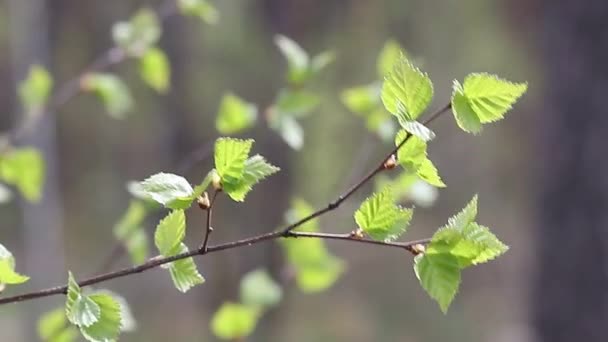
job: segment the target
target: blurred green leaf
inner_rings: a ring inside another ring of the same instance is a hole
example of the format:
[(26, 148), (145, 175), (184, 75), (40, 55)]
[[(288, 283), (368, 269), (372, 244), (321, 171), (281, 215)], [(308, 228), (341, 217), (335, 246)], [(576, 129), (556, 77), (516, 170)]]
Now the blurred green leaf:
[(494, 75), (483, 73), (474, 73), (467, 76), (462, 86), (458, 81), (454, 81), (452, 100), (452, 108), (458, 124), (465, 132), (476, 133), (480, 132), (482, 124), (494, 122), (502, 119), (506, 113), (512, 106), (527, 90), (527, 83), (514, 83), (501, 79)]
[(153, 89), (160, 93), (166, 93), (170, 86), (170, 81), (171, 69), (170, 64), (166, 55), (163, 51), (157, 48), (149, 48), (140, 59), (139, 68), (139, 72), (142, 79)]
[(219, 19), (219, 13), (215, 7), (207, 0), (178, 0), (178, 5), (180, 10), (182, 14), (192, 16), (198, 17), (206, 23), (212, 25), (216, 24)]
[(272, 112), (270, 120), (270, 127), (278, 133), (287, 144), (290, 147), (295, 150), (299, 150), (302, 148), (304, 141), (304, 135), (303, 130), (300, 124), (292, 116), (280, 115), (276, 110)]
[(357, 114), (365, 115), (376, 109), (380, 104), (380, 88), (377, 83), (373, 83), (369, 85), (355, 87), (344, 90), (341, 94), (341, 99), (344, 105), (351, 111)]
[(235, 134), (240, 132), (253, 126), (257, 118), (257, 107), (253, 104), (245, 101), (231, 93), (227, 93), (222, 97), (216, 121), (216, 129), (222, 134)]
[(114, 226), (113, 231), (115, 236), (124, 246), (127, 250), (132, 262), (135, 264), (139, 264), (144, 262), (148, 256), (149, 252), (148, 239), (143, 228), (143, 223), (148, 211), (144, 203), (140, 200), (131, 200), (128, 208), (119, 221)]
[[(169, 264), (169, 271), (174, 285), (180, 292), (184, 293), (196, 285), (202, 284), (206, 281), (200, 273), (199, 273), (192, 257), (187, 258), (176, 261)], [(189, 250), (185, 244), (181, 243), (167, 256), (171, 256), (186, 252)]]
[(390, 40), (386, 41), (378, 57), (377, 62), (377, 68), (378, 76), (382, 78), (390, 74), (398, 61), (403, 57), (407, 58), (407, 55), (405, 51), (397, 41), (393, 39), (388, 39)]
[(269, 163), (261, 155), (255, 155), (255, 156), (248, 158), (245, 162), (241, 179), (235, 183), (226, 183), (224, 186), (224, 190), (234, 201), (244, 201), (245, 197), (255, 184), (280, 170), (281, 169)]
[(188, 181), (184, 178), (175, 174), (165, 173), (158, 173), (148, 178), (140, 183), (142, 191), (154, 200), (168, 208), (173, 209), (185, 209), (190, 206), (194, 198), (194, 190)]
[(455, 257), (449, 254), (422, 254), (415, 257), (415, 263), (414, 268), (416, 275), (420, 282), (423, 288), (428, 293), (430, 297), (437, 301), (442, 311), (446, 314), (450, 304), (453, 300), (458, 290), (461, 279), (461, 273), (458, 261)]
[(85, 77), (83, 86), (86, 91), (94, 92), (101, 100), (110, 116), (117, 119), (123, 119), (133, 106), (133, 101), (132, 96), (128, 87), (118, 76), (107, 73), (91, 73)]
[(44, 342), (75, 342), (78, 335), (76, 328), (67, 325), (66, 313), (64, 308), (58, 308), (44, 314), (38, 321), (38, 337)]
[(259, 311), (256, 309), (242, 304), (227, 302), (222, 305), (214, 315), (211, 321), (211, 329), (216, 337), (226, 340), (233, 340), (246, 337), (252, 333), (257, 323), (259, 315)]
[(185, 216), (183, 210), (174, 210), (161, 220), (155, 231), (155, 245), (163, 256), (170, 256), (173, 251), (178, 247), (185, 237), (185, 231), (186, 227), (185, 220)]
[(279, 93), (275, 108), (281, 115), (285, 116), (302, 117), (311, 112), (318, 107), (320, 100), (319, 96), (309, 91), (303, 90), (292, 90), (282, 89)]
[(282, 297), (282, 288), (270, 276), (266, 270), (259, 269), (250, 272), (245, 275), (241, 281), (240, 288), (240, 297), (243, 304), (252, 307), (257, 307), (262, 308), (276, 306), (280, 301)]
[(16, 186), (27, 200), (32, 202), (36, 202), (41, 199), (45, 172), (45, 163), (39, 151), (34, 148), (16, 148), (0, 156), (0, 179), (9, 184)]
[(386, 109), (403, 121), (413, 121), (417, 119), (428, 106), (433, 96), (433, 86), (431, 81), (428, 76), (410, 63), (404, 56), (395, 66), (393, 70), (385, 79), (383, 83), (381, 97), (383, 103)]
[(215, 167), (221, 179), (223, 185), (230, 184), (234, 185), (239, 183), (243, 176), (245, 164), (250, 152), (252, 145), (254, 141), (251, 139), (245, 140), (230, 138), (220, 138), (216, 140), (214, 153), (215, 161)]
[(334, 61), (336, 57), (334, 52), (332, 51), (325, 51), (313, 57), (311, 63), (311, 70), (313, 74), (317, 74), (321, 72), (322, 71)]
[(110, 294), (99, 292), (87, 296), (100, 308), (101, 312), (98, 320), (91, 325), (86, 326), (82, 325), (80, 326), (81, 332), (88, 341), (95, 342), (109, 342), (116, 341), (121, 330), (122, 321), (120, 304)]
[(364, 201), (354, 215), (355, 220), (360, 229), (361, 229), (375, 240), (389, 242), (396, 240), (402, 234), (406, 231), (412, 218), (413, 210), (402, 208), (395, 204), (395, 197), (390, 189), (386, 187), (383, 191), (376, 193)]
[(20, 274), (15, 271), (15, 260), (11, 252), (7, 249), (0, 243), (0, 286), (4, 286), (6, 284), (21, 284), (29, 280), (29, 277)]
[(138, 11), (129, 21), (119, 22), (114, 25), (112, 29), (112, 34), (115, 44), (123, 49), (129, 56), (140, 56), (156, 44), (160, 37), (162, 32), (162, 28), (157, 17), (156, 13), (149, 9), (144, 8)]
[(39, 111), (43, 108), (46, 103), (51, 91), (53, 85), (53, 81), (50, 75), (46, 69), (40, 65), (32, 65), (25, 80), (22, 81), (19, 86), (19, 95), (21, 103), (27, 115), (40, 115)]
[(66, 304), (66, 316), (71, 323), (80, 327), (84, 326), (84, 327), (93, 325), (96, 322), (100, 320), (101, 314), (101, 308), (97, 303), (87, 296), (83, 295), (79, 286), (73, 276), (73, 274), (69, 271), (68, 278), (68, 288)]

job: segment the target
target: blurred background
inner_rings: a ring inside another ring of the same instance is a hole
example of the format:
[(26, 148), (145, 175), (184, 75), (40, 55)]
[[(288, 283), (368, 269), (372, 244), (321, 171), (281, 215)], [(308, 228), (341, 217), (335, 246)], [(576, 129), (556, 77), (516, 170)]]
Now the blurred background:
[[(490, 72), (529, 85), (528, 92), (504, 121), (488, 126), (479, 137), (463, 133), (449, 114), (431, 124), (437, 136), (428, 150), (448, 187), (440, 190), (432, 206), (418, 205), (407, 239), (428, 237), (477, 193), (481, 196), (479, 222), (490, 227), (512, 249), (496, 261), (465, 271), (460, 291), (446, 316), (419, 286), (412, 268), (412, 257), (394, 250), (329, 241), (330, 252), (346, 261), (346, 272), (325, 292), (304, 295), (285, 274), (280, 246), (273, 242), (209, 255), (195, 260), (207, 282), (183, 295), (175, 290), (165, 270), (159, 269), (101, 284), (127, 298), (139, 326), (135, 332), (122, 334), (122, 341), (215, 341), (208, 324), (213, 314), (225, 300), (238, 300), (238, 284), (244, 273), (262, 266), (285, 284), (284, 302), (264, 315), (250, 341), (576, 341), (606, 341), (604, 327), (608, 320), (608, 249), (606, 235), (608, 192), (604, 153), (608, 123), (604, 102), (608, 84), (608, 1), (535, 1), (471, 0), (449, 1), (386, 0), (214, 0), (220, 18), (214, 26), (181, 15), (167, 15), (158, 46), (166, 52), (171, 66), (170, 90), (160, 95), (141, 81), (133, 58), (104, 69), (120, 75), (130, 89), (135, 104), (123, 121), (110, 117), (97, 98), (88, 93), (73, 97), (40, 121), (15, 144), (40, 146), (47, 164), (44, 197), (36, 205), (17, 198), (0, 206), (0, 241), (15, 254), (18, 270), (33, 277), (27, 284), (4, 291), (8, 295), (65, 283), (67, 269), (82, 277), (95, 274), (116, 244), (112, 229), (126, 209), (131, 197), (124, 185), (161, 171), (178, 172), (197, 184), (212, 166), (212, 158), (206, 158), (218, 134), (215, 121), (222, 95), (230, 91), (261, 108), (255, 126), (237, 135), (256, 139), (254, 149), (283, 170), (256, 187), (243, 204), (220, 196), (215, 210), (213, 244), (276, 229), (282, 224), (292, 198), (298, 196), (320, 209), (379, 162), (392, 145), (382, 140), (340, 101), (344, 89), (377, 81), (376, 60), (387, 39), (395, 39), (434, 81), (435, 95), (431, 110), (448, 103), (453, 79), (461, 79), (470, 72)], [(2, 0), (0, 4), (0, 131), (10, 131), (23, 119), (16, 88), (34, 62), (48, 67), (58, 87), (76, 76), (113, 45), (111, 27), (116, 21), (126, 20), (143, 6), (166, 11), (165, 1)], [(296, 151), (270, 126), (271, 111), (267, 110), (284, 84), (287, 64), (273, 40), (276, 33), (290, 37), (312, 54), (331, 49), (337, 58), (308, 86), (320, 96), (320, 104), (308, 115), (297, 120), (303, 127), (304, 144)], [(42, 313), (62, 305), (64, 297), (58, 296), (0, 307), (1, 341), (37, 341), (36, 322)], [(372, 189), (371, 184), (319, 222), (323, 232), (348, 232), (354, 228), (352, 214)], [(198, 210), (188, 212), (188, 245), (196, 246), (205, 217)], [(163, 211), (152, 212), (143, 224), (150, 237)], [(112, 269), (130, 265), (127, 256), (115, 262)]]

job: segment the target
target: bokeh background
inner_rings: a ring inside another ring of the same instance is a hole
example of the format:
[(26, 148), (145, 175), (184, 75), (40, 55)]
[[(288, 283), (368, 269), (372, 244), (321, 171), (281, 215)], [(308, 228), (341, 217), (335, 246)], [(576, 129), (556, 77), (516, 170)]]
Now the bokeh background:
[[(332, 48), (338, 57), (314, 85), (323, 96), (321, 107), (302, 121), (306, 141), (301, 151), (293, 151), (263, 120), (241, 136), (256, 138), (255, 149), (283, 170), (256, 188), (242, 205), (220, 197), (215, 214), (213, 241), (219, 242), (269, 231), (280, 225), (291, 198), (299, 195), (317, 207), (324, 206), (367, 170), (374, 167), (389, 146), (371, 135), (362, 120), (348, 111), (338, 97), (343, 89), (375, 80), (376, 56), (387, 39), (395, 38), (431, 76), (435, 85), (434, 109), (449, 101), (452, 81), (475, 71), (493, 72), (514, 81), (529, 81), (529, 91), (503, 122), (487, 127), (479, 137), (463, 133), (448, 114), (432, 124), (437, 136), (429, 151), (447, 185), (431, 208), (418, 208), (408, 238), (428, 237), (477, 192), (480, 197), (480, 222), (491, 227), (512, 249), (497, 261), (465, 271), (460, 292), (446, 316), (420, 287), (412, 269), (412, 258), (397, 251), (337, 242), (328, 243), (333, 253), (348, 261), (348, 271), (330, 290), (314, 295), (303, 294), (287, 281), (284, 303), (264, 316), (250, 341), (552, 341), (605, 341), (608, 306), (606, 229), (608, 198), (605, 150), (608, 125), (605, 102), (608, 89), (608, 1), (535, 1), (473, 0), (445, 1), (391, 0), (217, 0), (221, 19), (215, 27), (176, 15), (165, 20), (160, 46), (168, 53), (172, 68), (171, 91), (159, 97), (139, 80), (133, 61), (109, 69), (125, 78), (137, 103), (131, 115), (122, 121), (109, 118), (96, 98), (86, 94), (75, 98), (50, 115), (18, 143), (42, 146), (48, 166), (44, 200), (34, 206), (18, 199), (0, 207), (0, 241), (16, 255), (19, 270), (33, 277), (27, 284), (6, 291), (11, 294), (65, 283), (68, 268), (80, 276), (92, 275), (115, 243), (111, 229), (130, 201), (124, 184), (161, 171), (174, 171), (191, 152), (204, 150), (218, 136), (214, 120), (222, 93), (232, 91), (264, 108), (271, 104), (284, 79), (286, 64), (273, 42), (274, 34), (286, 34), (312, 53)], [(113, 44), (110, 33), (113, 23), (128, 18), (142, 6), (159, 7), (162, 1), (1, 0), (0, 13), (0, 130), (8, 131), (18, 122), (21, 111), (15, 89), (33, 62), (47, 65), (58, 85), (72, 77)], [(207, 282), (183, 295), (175, 291), (165, 270), (156, 270), (102, 284), (128, 298), (140, 329), (121, 337), (125, 341), (214, 341), (208, 325), (212, 314), (226, 299), (237, 299), (240, 276), (261, 265), (280, 275), (283, 256), (276, 242), (214, 254), (196, 260)], [(35, 341), (37, 316), (64, 303), (61, 295), (0, 308), (0, 336), (2, 341)], [(323, 231), (349, 231), (355, 226), (351, 215), (372, 187), (367, 187), (337, 211), (320, 219)], [(189, 244), (195, 246), (204, 219), (198, 211), (189, 212)], [(195, 183), (213, 166), (210, 159), (195, 164), (185, 176)], [(147, 220), (146, 229), (151, 234), (160, 214)], [(129, 265), (125, 258), (114, 267)]]

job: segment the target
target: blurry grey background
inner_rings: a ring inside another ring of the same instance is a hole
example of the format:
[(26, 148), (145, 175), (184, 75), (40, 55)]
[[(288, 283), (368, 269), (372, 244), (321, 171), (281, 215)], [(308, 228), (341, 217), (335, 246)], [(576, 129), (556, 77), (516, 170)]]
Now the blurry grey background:
[[(445, 317), (420, 287), (412, 269), (412, 258), (397, 251), (342, 243), (329, 243), (332, 252), (348, 261), (348, 271), (332, 289), (317, 295), (303, 295), (291, 285), (281, 306), (265, 315), (250, 341), (575, 341), (605, 341), (603, 327), (608, 320), (606, 231), (608, 191), (604, 153), (608, 121), (604, 102), (608, 87), (608, 1), (520, 1), (478, 0), (439, 1), (395, 0), (217, 0), (221, 21), (213, 27), (177, 15), (167, 20), (160, 46), (168, 52), (173, 71), (171, 92), (158, 97), (138, 80), (134, 61), (112, 69), (127, 79), (137, 101), (135, 111), (125, 122), (110, 119), (93, 96), (80, 95), (46, 120), (36, 133), (21, 142), (42, 145), (49, 165), (46, 198), (35, 207), (18, 201), (0, 207), (0, 240), (16, 254), (19, 269), (33, 278), (10, 293), (63, 284), (68, 268), (81, 276), (92, 274), (114, 243), (111, 228), (128, 204), (125, 181), (144, 178), (159, 171), (174, 171), (184, 156), (218, 137), (213, 123), (221, 95), (229, 89), (263, 108), (271, 103), (283, 80), (286, 64), (271, 40), (277, 32), (289, 36), (313, 53), (332, 47), (339, 57), (318, 82), (324, 96), (321, 107), (304, 121), (306, 145), (299, 153), (292, 150), (262, 121), (245, 135), (256, 139), (255, 149), (283, 170), (256, 188), (242, 205), (220, 197), (215, 215), (213, 242), (225, 241), (275, 229), (281, 222), (290, 199), (297, 194), (320, 208), (351, 184), (346, 183), (374, 166), (388, 147), (370, 136), (363, 123), (339, 102), (339, 92), (346, 87), (367, 83), (375, 78), (375, 58), (387, 38), (396, 38), (430, 75), (435, 85), (434, 109), (449, 101), (452, 79), (461, 79), (469, 72), (488, 71), (514, 81), (529, 81), (529, 91), (506, 119), (474, 137), (459, 130), (449, 115), (432, 124), (438, 136), (429, 150), (447, 185), (432, 208), (418, 208), (407, 238), (427, 237), (476, 193), (480, 196), (480, 222), (491, 227), (512, 249), (499, 260), (464, 272), (460, 293)], [(112, 44), (110, 30), (113, 23), (128, 18), (142, 5), (157, 6), (161, 1), (2, 0), (0, 8), (0, 130), (10, 130), (19, 113), (15, 87), (31, 63), (46, 63), (59, 84), (75, 75)], [(139, 331), (121, 336), (123, 341), (211, 341), (209, 318), (223, 301), (237, 298), (240, 276), (261, 264), (277, 272), (282, 257), (276, 242), (206, 256), (196, 261), (208, 282), (183, 295), (174, 289), (165, 270), (156, 270), (102, 284), (128, 298), (139, 324)], [(41, 313), (64, 303), (58, 296), (0, 308), (0, 336), (3, 341), (35, 341), (35, 321)], [(341, 208), (320, 220), (324, 231), (346, 231), (353, 228), (352, 214), (366, 194), (363, 190)], [(196, 244), (203, 217), (195, 211), (188, 214), (190, 245)], [(185, 175), (193, 182), (200, 180), (211, 166), (209, 159)], [(371, 149), (371, 157), (361, 164), (360, 150)], [(152, 217), (146, 228), (151, 233), (159, 217)]]

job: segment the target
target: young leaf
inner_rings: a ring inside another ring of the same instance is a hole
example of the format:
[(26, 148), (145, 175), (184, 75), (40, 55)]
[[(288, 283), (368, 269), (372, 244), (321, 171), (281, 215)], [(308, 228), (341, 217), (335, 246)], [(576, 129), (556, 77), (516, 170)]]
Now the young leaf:
[(427, 75), (414, 66), (407, 60), (407, 59), (402, 58), (395, 66), (392, 72), (385, 78), (382, 89), (381, 98), (386, 109), (403, 121), (413, 121), (417, 119), (428, 106), (433, 96), (433, 87), (431, 82)]
[(83, 295), (79, 286), (75, 280), (71, 272), (68, 273), (68, 289), (66, 305), (66, 316), (71, 323), (80, 327), (91, 326), (101, 318), (101, 309), (98, 304), (87, 296)]
[(216, 129), (222, 134), (235, 134), (249, 128), (254, 124), (257, 117), (257, 107), (253, 104), (246, 102), (235, 95), (231, 93), (226, 93), (223, 97), (220, 104), (218, 115), (216, 121)]
[(121, 307), (118, 301), (116, 301), (110, 294), (100, 292), (91, 294), (88, 298), (100, 308), (101, 313), (98, 320), (94, 324), (86, 326), (80, 326), (81, 332), (88, 341), (95, 342), (111, 342), (117, 340), (122, 327)]
[(14, 149), (3, 155), (0, 155), (0, 179), (17, 187), (26, 199), (33, 202), (37, 202), (41, 197), (45, 171), (45, 163), (39, 151), (34, 148), (19, 148)]
[(72, 342), (76, 340), (78, 333), (74, 326), (67, 326), (67, 323), (65, 309), (61, 308), (57, 308), (57, 309), (47, 312), (39, 319), (37, 328), (40, 339), (45, 342)]
[[(203, 284), (205, 280), (201, 274), (199, 273), (192, 257), (183, 259), (170, 263), (169, 269), (171, 277), (175, 286), (180, 292), (185, 293), (191, 288), (199, 284)], [(181, 243), (170, 255), (174, 255), (185, 252), (188, 250), (185, 244)]]
[(283, 139), (292, 149), (296, 150), (300, 150), (304, 144), (303, 130), (300, 124), (291, 116), (281, 115), (275, 110), (272, 116), (271, 114), (270, 126), (273, 130), (277, 131)]
[(147, 213), (146, 205), (140, 200), (132, 200), (130, 203), (128, 208), (121, 218), (116, 224), (113, 229), (114, 235), (125, 247), (133, 263), (138, 264), (143, 263), (146, 259), (149, 253), (148, 239), (142, 225)]
[(175, 210), (162, 219), (155, 230), (155, 244), (163, 256), (170, 256), (173, 251), (181, 244), (185, 236), (185, 216), (183, 210)]
[(236, 183), (225, 183), (224, 188), (225, 192), (235, 201), (244, 201), (245, 197), (255, 184), (256, 184), (267, 177), (279, 171), (279, 168), (269, 163), (261, 155), (255, 155), (255, 156), (248, 158), (245, 163), (243, 170), (242, 178)]
[(260, 308), (276, 306), (280, 301), (282, 297), (282, 289), (269, 275), (266, 270), (258, 269), (259, 270), (252, 271), (246, 274), (241, 281), (240, 288), (240, 297), (243, 304), (252, 307), (260, 307)]
[(311, 112), (319, 105), (320, 101), (319, 96), (309, 91), (303, 90), (287, 90), (283, 89), (280, 92), (274, 108), (278, 111), (279, 115), (295, 117), (302, 117)]
[(422, 163), (417, 171), (417, 175), (423, 180), (429, 184), (436, 187), (446, 187), (445, 183), (443, 182), (438, 173), (437, 169), (432, 162), (432, 161), (427, 158)]
[(407, 132), (417, 137), (426, 142), (432, 141), (435, 137), (435, 133), (428, 128), (422, 124), (416, 121), (403, 121), (401, 117), (399, 117), (398, 120), (402, 128)]
[(219, 19), (219, 13), (215, 7), (207, 0), (178, 0), (178, 5), (180, 10), (182, 14), (197, 17), (204, 21), (206, 23), (212, 25), (217, 23)]
[(274, 40), (276, 45), (278, 46), (288, 63), (288, 81), (293, 84), (299, 84), (305, 81), (309, 75), (309, 63), (310, 63), (308, 54), (294, 41), (287, 37), (282, 35), (276, 35)]
[(170, 209), (184, 209), (188, 208), (193, 200), (194, 189), (186, 179), (178, 175), (166, 173), (158, 173), (148, 178), (140, 183), (142, 191), (152, 199)]
[(154, 46), (159, 39), (161, 34), (161, 27), (157, 15), (151, 9), (140, 9), (128, 22), (119, 22), (112, 27), (112, 34), (115, 44), (123, 49), (129, 56), (139, 56), (146, 52), (150, 47)]
[(380, 77), (384, 77), (390, 74), (393, 70), (396, 64), (401, 58), (403, 56), (407, 56), (405, 51), (397, 41), (393, 39), (389, 39), (384, 45), (378, 57), (377, 62), (377, 72)]
[(368, 114), (379, 106), (380, 102), (380, 87), (377, 83), (373, 83), (365, 86), (360, 86), (346, 89), (341, 94), (341, 99), (344, 105), (351, 111), (357, 114), (365, 115)]
[(228, 340), (235, 340), (244, 338), (252, 333), (257, 323), (260, 312), (256, 309), (242, 304), (227, 302), (222, 305), (214, 315), (211, 321), (211, 329), (215, 336), (221, 339)]
[(458, 261), (455, 257), (449, 254), (431, 254), (427, 253), (416, 256), (414, 268), (416, 275), (425, 291), (430, 295), (430, 297), (437, 301), (442, 311), (446, 314), (450, 304), (454, 298), (458, 290), (461, 278), (461, 273)]
[[(416, 173), (418, 177), (434, 187), (446, 187), (445, 183), (442, 181), (434, 164), (427, 158), (427, 143), (416, 136), (411, 136), (397, 152), (397, 158), (399, 163), (410, 173)], [(406, 139), (407, 134), (403, 129), (396, 134), (395, 143), (397, 146)]]
[(448, 219), (448, 228), (454, 228), (459, 230), (463, 229), (471, 223), (475, 221), (478, 213), (478, 197), (476, 194), (467, 205), (459, 213), (452, 217)]
[(231, 183), (234, 184), (238, 183), (241, 179), (243, 175), (244, 167), (253, 143), (253, 139), (244, 140), (229, 138), (220, 138), (216, 140), (214, 156), (215, 158), (215, 166), (218, 173), (224, 186)]
[(404, 209), (396, 205), (394, 196), (390, 189), (387, 188), (381, 192), (375, 194), (364, 201), (360, 207), (355, 213), (354, 217), (357, 224), (361, 229), (375, 240), (390, 242), (398, 238), (401, 234), (405, 232), (411, 220), (413, 213), (413, 209)]
[(46, 69), (39, 65), (34, 65), (30, 67), (27, 78), (21, 82), (19, 86), (19, 95), (21, 103), (27, 115), (39, 115), (38, 111), (42, 109), (46, 102), (51, 91), (53, 81), (50, 75)]
[(498, 78), (497, 76), (484, 73), (474, 73), (467, 76), (462, 86), (456, 81), (454, 81), (452, 100), (452, 108), (458, 124), (463, 130), (473, 133), (478, 133), (481, 129), (481, 124), (490, 123), (502, 119), (507, 111), (511, 109), (513, 104), (527, 91), (527, 83), (514, 83)]
[(166, 93), (170, 86), (170, 74), (171, 74), (169, 61), (165, 53), (161, 50), (157, 48), (151, 48), (140, 58), (139, 65), (139, 72), (142, 79), (153, 89), (160, 93)]
[(7, 249), (0, 243), (0, 286), (7, 284), (20, 284), (26, 282), (30, 278), (15, 272), (15, 260), (11, 252)]
[(109, 115), (114, 118), (119, 119), (123, 119), (133, 106), (133, 101), (132, 96), (128, 87), (118, 76), (108, 73), (91, 73), (85, 77), (83, 84), (84, 90), (96, 93), (97, 95), (102, 101)]
[(321, 53), (320, 53), (312, 58), (310, 65), (312, 73), (316, 75), (324, 69), (334, 61), (336, 56), (334, 52), (332, 51), (325, 51)]
[(345, 270), (344, 262), (338, 258), (330, 254), (326, 258), (318, 260), (317, 263), (306, 264), (298, 268), (297, 267), (296, 282), (300, 290), (306, 293), (317, 293), (325, 290), (332, 286), (339, 278)]

